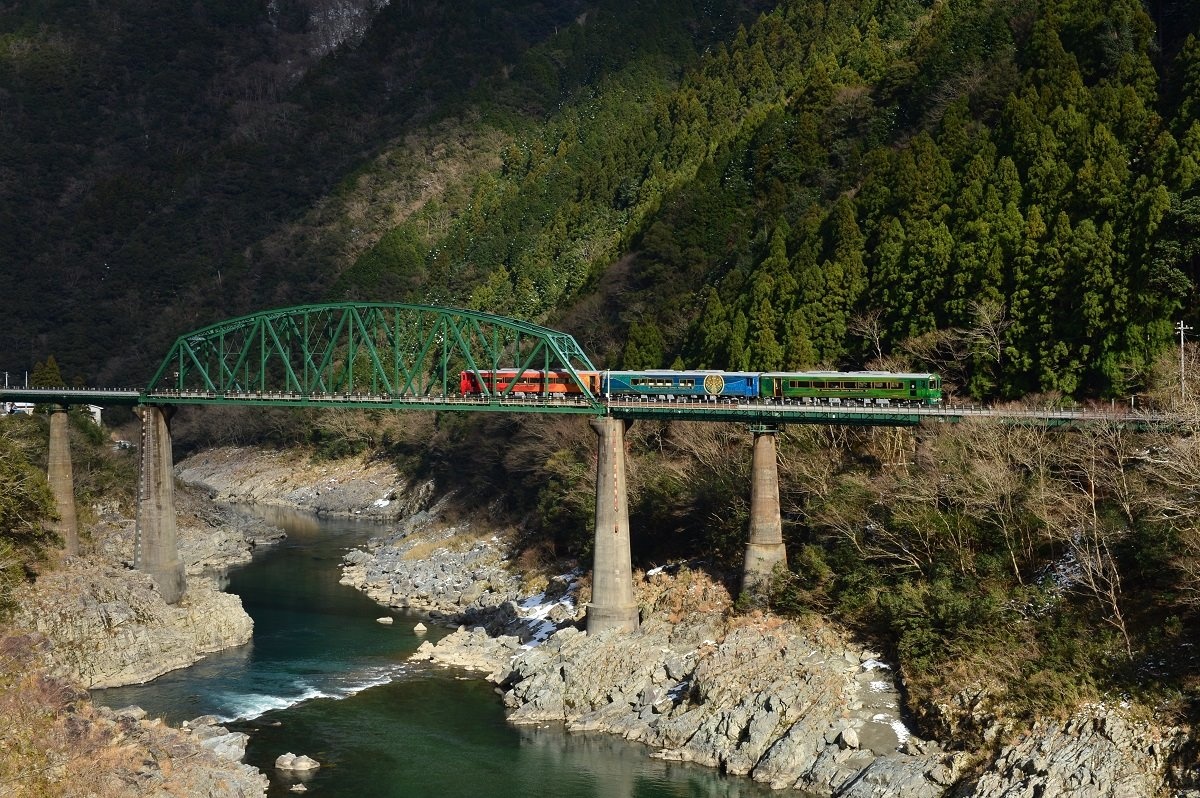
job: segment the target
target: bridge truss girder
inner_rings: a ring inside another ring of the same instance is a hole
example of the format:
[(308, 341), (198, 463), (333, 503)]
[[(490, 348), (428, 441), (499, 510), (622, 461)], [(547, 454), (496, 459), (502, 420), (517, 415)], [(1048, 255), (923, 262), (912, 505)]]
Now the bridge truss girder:
[[(178, 403), (393, 407), (410, 409), (515, 410), (526, 408), (540, 412), (603, 413), (603, 407), (579, 372), (596, 370), (573, 336), (534, 324), (482, 312), (422, 305), (346, 302), (281, 308), (228, 320), (178, 337), (142, 395), (153, 402)], [(513, 396), (514, 381), (501, 390), (485, 373), (508, 368), (564, 371), (580, 391), (575, 399)], [(466, 399), (459, 392), (459, 373), (471, 372), (484, 395)]]

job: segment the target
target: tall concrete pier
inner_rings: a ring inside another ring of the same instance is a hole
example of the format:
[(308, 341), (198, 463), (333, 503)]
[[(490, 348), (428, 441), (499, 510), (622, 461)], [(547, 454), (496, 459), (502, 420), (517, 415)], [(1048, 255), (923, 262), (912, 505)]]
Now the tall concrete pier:
[(169, 423), (174, 408), (143, 406), (138, 409), (141, 421), (140, 467), (134, 561), (135, 568), (151, 574), (163, 597), (170, 604), (178, 603), (184, 592), (184, 568), (179, 558), (174, 493), (172, 446)]
[(777, 565), (786, 563), (786, 552), (782, 537), (782, 532), (776, 447), (777, 429), (763, 427), (754, 430), (752, 463), (749, 538), (745, 556), (742, 589), (753, 596), (765, 594), (769, 588), (772, 573)]
[(69, 442), (69, 419), (66, 407), (57, 406), (51, 411), (50, 422), (48, 464), (48, 480), (54, 499), (59, 520), (52, 527), (62, 537), (65, 552), (70, 555), (79, 555), (79, 542), (73, 482), (73, 474)]
[(639, 616), (633, 591), (626, 481), (624, 434), (628, 422), (610, 417), (591, 418), (590, 423), (598, 438), (598, 448), (592, 600), (587, 607), (587, 631), (591, 633), (612, 629), (635, 632), (639, 626)]

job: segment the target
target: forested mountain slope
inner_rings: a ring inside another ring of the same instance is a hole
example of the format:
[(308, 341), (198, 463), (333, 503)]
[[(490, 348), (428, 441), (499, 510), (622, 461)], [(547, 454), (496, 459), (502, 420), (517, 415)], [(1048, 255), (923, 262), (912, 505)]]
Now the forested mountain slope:
[[(608, 362), (637, 367), (671, 364), (763, 369), (820, 365), (856, 367), (893, 352), (941, 370), (980, 397), (1057, 390), (1071, 395), (1136, 390), (1147, 363), (1170, 341), (1172, 320), (1195, 310), (1195, 183), (1200, 156), (1194, 40), (1169, 53), (1141, 3), (971, 2), (826, 3), (791, 0), (711, 51), (674, 86), (651, 84), (633, 69), (615, 74), (532, 136), (505, 150), (500, 175), (480, 185), (448, 231), (429, 238), (399, 227), (386, 241), (410, 240), (424, 257), (420, 291), (435, 298), (539, 317), (597, 283), (613, 263), (621, 263), (608, 288), (625, 292), (567, 320), (584, 338), (608, 346)], [(359, 295), (373, 295), (380, 276), (406, 268), (381, 246), (342, 279)], [(593, 329), (596, 307), (616, 325), (612, 336)]]
[(441, 191), (496, 161), (497, 138), (535, 125), (576, 90), (608, 71), (643, 57), (658, 73), (675, 74), (694, 53), (755, 17), (751, 2), (660, 3), (631, 15), (581, 2), (414, 2), (377, 0), (276, 0), (256, 2), (77, 3), (65, 0), (0, 5), (0, 267), (5, 278), (6, 323), (0, 331), (0, 360), (13, 370), (55, 353), (70, 379), (143, 381), (175, 334), (230, 315), (280, 304), (323, 299), (345, 262), (379, 237), (379, 217), (404, 216), (430, 198), (454, 207)]
[(1171, 325), (1195, 313), (1200, 48), (1190, 39), (1199, 15), (1185, 2), (799, 0), (768, 5), (728, 2), (383, 3), (378, 0), (90, 5), (46, 0), (0, 8), (0, 255), (8, 282), (0, 358), (12, 369), (54, 353), (70, 377), (142, 380), (171, 336), (221, 317), (287, 303), (344, 297), (465, 304), (568, 326), (608, 365), (764, 368), (908, 362), (940, 369), (964, 392), (993, 397), (1054, 390), (1080, 395), (1137, 391), (1148, 362), (1171, 341)]

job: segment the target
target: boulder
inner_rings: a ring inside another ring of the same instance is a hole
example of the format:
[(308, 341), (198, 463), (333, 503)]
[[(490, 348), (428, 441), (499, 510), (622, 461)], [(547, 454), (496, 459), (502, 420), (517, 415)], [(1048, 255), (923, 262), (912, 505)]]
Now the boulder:
[(289, 752), (279, 756), (275, 762), (275, 767), (280, 770), (297, 771), (310, 771), (319, 768), (320, 764), (315, 760), (305, 755), (298, 756)]

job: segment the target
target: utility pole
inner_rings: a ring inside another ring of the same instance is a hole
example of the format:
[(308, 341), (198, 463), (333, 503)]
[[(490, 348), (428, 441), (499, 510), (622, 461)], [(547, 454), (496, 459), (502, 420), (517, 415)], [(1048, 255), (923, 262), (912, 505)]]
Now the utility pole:
[(1185, 333), (1192, 330), (1193, 327), (1185, 325), (1181, 319), (1176, 326), (1176, 330), (1179, 334), (1180, 340), (1180, 368), (1181, 390), (1181, 399), (1185, 398), (1186, 394), (1185, 385), (1185, 353), (1184, 349)]

